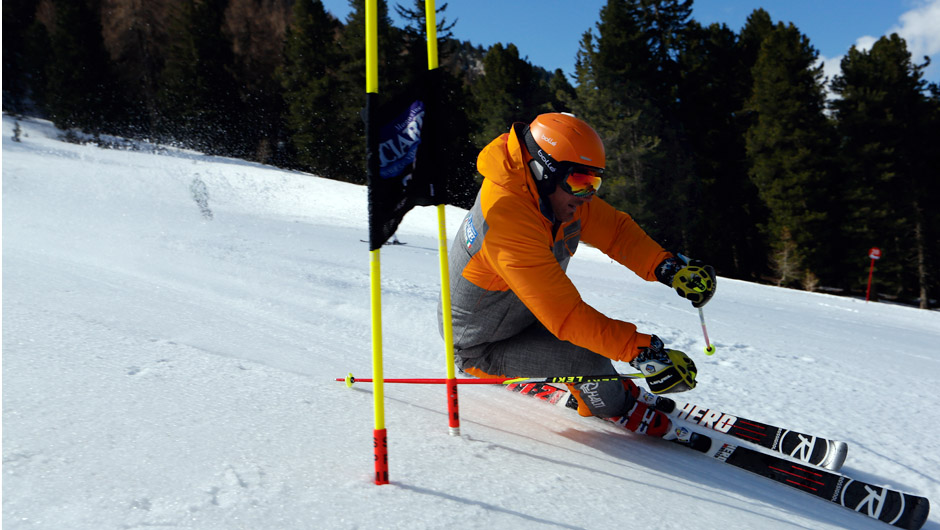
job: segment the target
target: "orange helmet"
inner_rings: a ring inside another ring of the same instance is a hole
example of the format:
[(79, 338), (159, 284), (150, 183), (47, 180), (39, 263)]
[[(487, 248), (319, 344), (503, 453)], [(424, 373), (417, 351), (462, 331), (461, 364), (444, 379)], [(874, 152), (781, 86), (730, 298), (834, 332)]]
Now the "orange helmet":
[(546, 113), (536, 117), (523, 132), (524, 144), (533, 159), (530, 165), (540, 193), (549, 194), (575, 170), (582, 169), (597, 174), (602, 173), (606, 163), (603, 142), (593, 128), (583, 121), (568, 113)]

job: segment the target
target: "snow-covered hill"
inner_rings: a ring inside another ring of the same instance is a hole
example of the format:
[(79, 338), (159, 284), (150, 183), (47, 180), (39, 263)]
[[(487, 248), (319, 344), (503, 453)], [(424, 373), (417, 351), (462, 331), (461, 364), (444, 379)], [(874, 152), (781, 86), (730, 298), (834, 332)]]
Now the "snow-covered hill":
[[(335, 377), (371, 375), (371, 346), (365, 189), (304, 174), (171, 149), (122, 151), (63, 143), (48, 122), (22, 121), (22, 142), (13, 142), (13, 118), (3, 116), (3, 526), (8, 529), (120, 529), (150, 526), (204, 529), (333, 528), (889, 528), (878, 522), (683, 450), (489, 386), (460, 387), (461, 437), (448, 436), (444, 388), (439, 386), (385, 385), (391, 485), (372, 484), (372, 391), (366, 383), (347, 390)], [(679, 397), (751, 418), (845, 440), (850, 446), (844, 472), (940, 500), (940, 313), (725, 280), (704, 313), (718, 354), (707, 358), (696, 311), (662, 285), (644, 282), (592, 249), (581, 247), (569, 271), (588, 303), (692, 354), (700, 370), (698, 389)], [(409, 244), (382, 250), (385, 377), (444, 377), (446, 364), (435, 316), (439, 290), (435, 209), (419, 208), (409, 214), (397, 235)], [(448, 208), (448, 232), (453, 236), (463, 212)], [(924, 528), (940, 530), (940, 515), (933, 513)]]

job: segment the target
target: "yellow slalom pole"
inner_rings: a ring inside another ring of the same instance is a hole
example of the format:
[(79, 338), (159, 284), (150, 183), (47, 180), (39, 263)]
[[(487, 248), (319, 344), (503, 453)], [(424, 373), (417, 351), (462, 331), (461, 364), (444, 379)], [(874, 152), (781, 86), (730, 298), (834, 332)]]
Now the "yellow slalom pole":
[[(389, 484), (387, 433), (385, 428), (384, 405), (384, 387), (382, 343), (381, 294), (381, 280), (380, 249), (370, 250), (370, 300), (372, 320), (372, 352), (374, 408), (374, 445), (375, 485)], [(369, 105), (370, 94), (378, 94), (378, 35), (377, 0), (366, 0), (365, 6), (366, 44), (366, 81), (367, 105)]]
[(445, 216), (445, 206), (442, 204), (437, 206), (438, 210), (438, 232), (441, 286), (442, 314), (444, 338), (446, 354), (447, 394), (449, 426), (449, 433), (454, 436), (460, 436), (459, 405), (455, 367), (452, 320), (451, 298), (449, 276), (449, 270)]
[(377, 42), (378, 38), (377, 31), (377, 0), (366, 0), (366, 93), (378, 93), (378, 51)]
[[(439, 253), (441, 284), (442, 316), (444, 337), (447, 381), (446, 388), (448, 408), (449, 430), (451, 436), (460, 436), (459, 404), (455, 366), (452, 324), (452, 316), (449, 275), (449, 264), (447, 247), (446, 220), (445, 205), (440, 203), (437, 207)], [(428, 70), (438, 69), (438, 54), (436, 24), (436, 11), (435, 0), (425, 0), (428, 62)]]
[(373, 356), (372, 361), (373, 372), (374, 418), (375, 484), (380, 485), (389, 483), (387, 433), (385, 426), (384, 409), (384, 380), (382, 340), (381, 295), (381, 280), (380, 249), (370, 251), (370, 272)]
[(428, 69), (431, 70), (438, 68), (438, 54), (436, 28), (436, 11), (435, 0), (425, 0), (426, 16), (427, 49), (428, 53)]

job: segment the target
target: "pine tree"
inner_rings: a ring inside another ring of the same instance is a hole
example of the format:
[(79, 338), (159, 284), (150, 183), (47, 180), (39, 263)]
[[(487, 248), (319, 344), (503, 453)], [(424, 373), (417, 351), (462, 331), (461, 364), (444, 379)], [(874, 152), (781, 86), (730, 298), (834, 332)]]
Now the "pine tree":
[(21, 85), (14, 90), (26, 90), (14, 96), (15, 105), (12, 110), (19, 111), (41, 112), (46, 106), (48, 79), (47, 70), (52, 58), (52, 48), (50, 35), (45, 25), (36, 19), (27, 28), (25, 36), (25, 65), (23, 69), (25, 76), (23, 80), (25, 87)]
[(774, 250), (779, 250), (785, 242), (784, 234), (788, 231), (796, 245), (795, 254), (787, 259), (802, 260), (803, 268), (825, 279), (835, 274), (833, 261), (827, 253), (829, 243), (833, 240), (825, 211), (834, 191), (829, 178), (831, 174), (831, 140), (830, 126), (823, 112), (824, 98), (821, 66), (816, 66), (818, 54), (796, 27), (779, 23), (773, 32), (764, 40), (752, 73), (754, 85), (748, 109), (756, 114), (756, 120), (746, 133), (747, 152), (750, 163), (749, 174), (770, 214), (768, 222), (763, 228)]
[(231, 39), (234, 63), (233, 74), (237, 94), (242, 110), (238, 113), (236, 126), (244, 155), (263, 163), (286, 163), (283, 145), (287, 137), (281, 118), (284, 113), (281, 86), (274, 72), (283, 64), (285, 35), (291, 13), (290, 0), (230, 0), (223, 26), (223, 33)]
[(101, 0), (105, 15), (101, 20), (104, 42), (112, 57), (115, 66), (118, 86), (128, 103), (127, 108), (128, 134), (147, 137), (153, 134), (152, 128), (160, 110), (157, 96), (167, 39), (168, 0), (152, 0), (144, 2), (132, 0)]
[(548, 84), (548, 88), (550, 99), (550, 106), (553, 111), (558, 112), (563, 112), (570, 111), (572, 104), (576, 97), (576, 92), (562, 69), (556, 69), (549, 80)]
[[(426, 4), (425, 0), (413, 0), (413, 5), (410, 9), (400, 5), (395, 6), (397, 14), (405, 21), (406, 26), (403, 30), (406, 51), (416, 65), (427, 65), (427, 47)], [(436, 7), (435, 13), (436, 27), (436, 33), (438, 41), (438, 61), (439, 65), (446, 63), (455, 50), (452, 31), (457, 22), (448, 22), (445, 13), (449, 3), (445, 2)]]
[[(915, 235), (916, 240), (924, 242), (924, 253), (918, 253), (916, 266), (918, 273), (920, 308), (936, 307), (936, 300), (940, 291), (940, 275), (932, 265), (940, 261), (940, 209), (921, 203), (923, 220), (922, 227)], [(932, 146), (921, 152), (919, 163), (920, 179), (918, 183), (921, 197), (940, 197), (940, 179), (931, 178), (931, 172), (940, 166), (940, 150), (931, 147), (940, 144), (940, 85), (931, 83), (926, 94), (926, 109), (922, 116), (923, 134), (921, 138), (923, 145)]]
[(512, 43), (505, 45), (498, 43), (490, 47), (484, 59), (484, 74), (472, 87), (477, 106), (476, 115), (480, 128), (475, 140), (477, 147), (483, 147), (499, 135), (505, 133), (513, 122), (523, 122), (528, 123), (537, 115), (550, 110), (547, 84), (539, 78), (537, 71), (529, 61), (519, 56), (518, 48)]
[[(776, 30), (769, 13), (763, 9), (755, 9), (748, 17), (744, 26), (741, 30), (738, 40), (738, 53), (742, 62), (749, 70), (757, 61), (763, 42)], [(750, 72), (748, 72), (746, 78), (750, 80)]]
[(605, 200), (637, 217), (642, 213), (645, 202), (642, 195), (645, 158), (659, 145), (659, 138), (647, 134), (638, 124), (641, 113), (627, 96), (627, 87), (611, 82), (608, 70), (602, 67), (595, 37), (590, 31), (583, 35), (576, 61), (576, 97), (573, 103), (573, 112), (593, 126), (605, 143), (606, 163), (604, 186), (600, 193)]
[(681, 73), (678, 89), (678, 114), (685, 140), (694, 164), (689, 186), (688, 209), (692, 210), (688, 251), (692, 256), (706, 256), (720, 273), (734, 277), (754, 278), (765, 265), (767, 252), (756, 226), (764, 221), (765, 210), (760, 206), (756, 188), (747, 176), (746, 153), (744, 140), (745, 124), (741, 111), (750, 93), (750, 65), (745, 62), (737, 36), (724, 25), (713, 24), (705, 29), (694, 21), (684, 33), (681, 49), (677, 57)]
[[(365, 131), (361, 113), (365, 105), (366, 76), (365, 71), (365, 0), (348, 0), (352, 10), (348, 16), (339, 38), (341, 61), (336, 73), (337, 86), (333, 96), (339, 120), (335, 125), (338, 135), (351, 139), (339, 155), (338, 178), (359, 183), (365, 183)], [(405, 64), (400, 31), (391, 24), (386, 0), (377, 0), (378, 87), (379, 101), (384, 101), (400, 92), (412, 79)]]
[(52, 0), (55, 11), (55, 28), (50, 37), (50, 59), (45, 69), (46, 89), (43, 97), (50, 119), (60, 128), (78, 128), (86, 132), (99, 133), (114, 125), (119, 114), (119, 100), (116, 88), (116, 80), (109, 57), (104, 47), (101, 28), (96, 10), (83, 1), (65, 0)]
[(657, 101), (657, 106), (664, 109), (669, 116), (677, 103), (676, 86), (680, 70), (677, 55), (684, 35), (688, 28), (692, 10), (692, 0), (642, 0), (639, 4), (643, 7), (638, 11), (641, 27), (653, 59), (649, 65), (646, 77), (650, 95)]
[(867, 280), (861, 266), (870, 246), (883, 248), (885, 258), (878, 262), (878, 284), (883, 292), (920, 298), (924, 308), (932, 282), (926, 266), (928, 255), (936, 255), (936, 239), (931, 240), (929, 234), (936, 234), (936, 225), (931, 226), (929, 210), (936, 209), (924, 202), (937, 192), (936, 166), (928, 163), (931, 152), (936, 149), (938, 123), (926, 95), (920, 67), (914, 66), (904, 40), (894, 34), (878, 40), (868, 52), (852, 47), (842, 62), (842, 74), (833, 79), (832, 90), (841, 96), (831, 104), (837, 118), (842, 153), (841, 164), (846, 173), (846, 197), (849, 215), (843, 230), (849, 244), (844, 268), (859, 271), (851, 277), (856, 281), (849, 287), (860, 288)]
[(28, 110), (31, 84), (31, 65), (28, 48), (29, 44), (30, 27), (34, 22), (38, 0), (5, 0), (2, 6), (2, 48), (3, 64), (2, 71), (3, 109), (18, 113)]
[(180, 0), (172, 14), (169, 34), (171, 43), (161, 75), (161, 87), (158, 95), (161, 111), (158, 121), (158, 129), (170, 139), (184, 142), (188, 146), (208, 152), (232, 155), (245, 155), (244, 148), (236, 126), (237, 117), (242, 110), (233, 76), (234, 67), (231, 43), (221, 32), (227, 0)]
[(607, 201), (639, 218), (643, 217), (645, 203), (643, 193), (646, 159), (649, 153), (658, 146), (660, 139), (644, 130), (639, 122), (643, 99), (636, 81), (640, 76), (632, 74), (634, 69), (652, 60), (647, 48), (638, 36), (640, 32), (636, 16), (623, 1), (610, 1), (601, 9), (595, 33), (589, 30), (583, 34), (580, 47), (576, 57), (576, 97), (573, 112), (592, 125), (604, 141), (607, 161), (604, 186), (601, 194)]
[[(693, 222), (685, 208), (689, 190), (690, 161), (682, 139), (677, 113), (678, 49), (691, 13), (691, 2), (672, 0), (609, 0), (601, 10), (596, 35), (589, 31), (584, 35), (576, 64), (578, 83), (575, 110), (600, 133), (604, 140), (608, 161), (607, 181), (601, 196), (616, 206), (629, 212), (656, 238), (670, 248), (685, 249), (691, 235), (684, 229)], [(667, 220), (661, 214), (663, 205), (669, 205), (672, 216)]]
[(286, 120), (290, 134), (290, 140), (299, 162), (310, 171), (328, 178), (356, 181), (363, 177), (359, 174), (353, 146), (363, 143), (361, 137), (356, 136), (357, 129), (335, 95), (354, 88), (338, 79), (339, 66), (344, 60), (335, 38), (341, 26), (324, 8), (320, 0), (307, 2), (295, 2), (293, 9), (293, 18), (286, 37), (284, 66), (277, 72), (284, 92)]

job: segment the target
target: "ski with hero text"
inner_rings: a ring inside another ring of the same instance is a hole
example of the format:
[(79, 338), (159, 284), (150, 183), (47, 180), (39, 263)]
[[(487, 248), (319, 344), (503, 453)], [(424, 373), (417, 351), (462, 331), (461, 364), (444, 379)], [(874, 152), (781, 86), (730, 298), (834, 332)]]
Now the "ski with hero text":
[[(835, 471), (839, 470), (846, 459), (848, 447), (845, 442), (811, 435), (709, 409), (693, 404), (677, 405), (671, 399), (660, 397), (652, 405), (673, 419), (713, 430), (766, 448), (790, 458)], [(517, 392), (531, 395), (553, 403), (574, 399), (566, 389), (537, 381), (510, 384), (509, 388)]]
[[(929, 513), (929, 502), (927, 498), (856, 480), (846, 475), (812, 466), (800, 461), (761, 452), (753, 449), (715, 440), (704, 434), (693, 431), (692, 437), (684, 442), (675, 441), (677, 445), (698, 451), (720, 462), (745, 470), (867, 516), (897, 527), (909, 530), (919, 530), (926, 520)], [(507, 386), (510, 390), (537, 398), (552, 404), (574, 408), (578, 407), (574, 397), (566, 390), (548, 384), (534, 383), (515, 383)], [(670, 416), (688, 425), (700, 425), (732, 436), (732, 429), (723, 430), (727, 425), (735, 426), (742, 418), (728, 419), (722, 425), (720, 412), (717, 420), (701, 422), (710, 415), (696, 413), (693, 408), (675, 409)], [(765, 425), (767, 432), (777, 428), (774, 437), (785, 438), (787, 431), (764, 424), (757, 425)], [(803, 454), (797, 450), (794, 458), (799, 458)], [(747, 420), (748, 430), (754, 422)], [(772, 450), (790, 456), (778, 449)], [(689, 419), (679, 419), (683, 414)]]
[(673, 412), (667, 414), (672, 418), (717, 431), (766, 448), (790, 458), (836, 471), (840, 469), (846, 459), (848, 447), (845, 442), (810, 435), (708, 409), (698, 405), (690, 403), (683, 405), (677, 405)]

